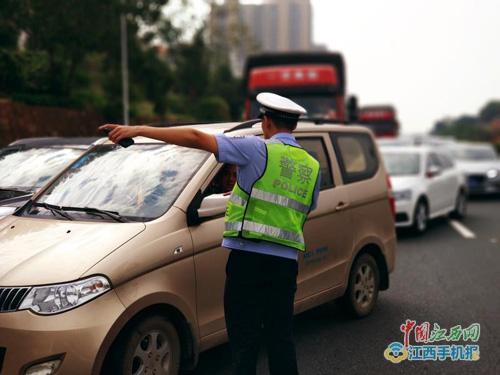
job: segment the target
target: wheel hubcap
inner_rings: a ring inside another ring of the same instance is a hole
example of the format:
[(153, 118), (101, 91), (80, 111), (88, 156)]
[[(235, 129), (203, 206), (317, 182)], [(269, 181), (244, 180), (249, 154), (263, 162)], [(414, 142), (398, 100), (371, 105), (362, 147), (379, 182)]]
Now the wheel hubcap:
[(137, 346), (133, 355), (131, 374), (134, 375), (166, 375), (171, 361), (170, 345), (165, 334), (159, 331), (150, 331), (143, 335), (142, 339)]
[(364, 264), (359, 267), (355, 277), (354, 290), (354, 295), (356, 303), (361, 307), (364, 308), (371, 304), (374, 296), (375, 290), (375, 277), (374, 272), (371, 266), (367, 264)]

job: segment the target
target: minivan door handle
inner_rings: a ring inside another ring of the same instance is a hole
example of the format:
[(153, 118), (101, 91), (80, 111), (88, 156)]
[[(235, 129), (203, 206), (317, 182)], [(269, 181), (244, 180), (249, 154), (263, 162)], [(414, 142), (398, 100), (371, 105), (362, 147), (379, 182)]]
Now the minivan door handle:
[(340, 211), (343, 210), (349, 206), (349, 203), (344, 202), (340, 201), (342, 202), (339, 202), (335, 208), (336, 211)]

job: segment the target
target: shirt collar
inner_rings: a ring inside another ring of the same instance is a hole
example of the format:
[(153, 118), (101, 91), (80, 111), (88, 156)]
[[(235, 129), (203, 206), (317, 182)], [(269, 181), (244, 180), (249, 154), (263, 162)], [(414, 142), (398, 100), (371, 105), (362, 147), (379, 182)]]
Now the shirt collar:
[(296, 141), (295, 140), (295, 138), (292, 133), (282, 132), (279, 133), (277, 133), (270, 138), (273, 139), (290, 140)]
[(298, 147), (300, 147), (293, 134), (291, 133), (284, 132), (280, 132), (272, 136), (270, 139), (274, 139), (279, 140), (286, 144)]

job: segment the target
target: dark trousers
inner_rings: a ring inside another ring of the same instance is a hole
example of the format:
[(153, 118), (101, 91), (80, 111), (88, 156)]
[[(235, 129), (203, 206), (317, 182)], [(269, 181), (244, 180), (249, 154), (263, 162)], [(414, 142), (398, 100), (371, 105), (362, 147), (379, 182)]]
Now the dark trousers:
[(233, 358), (233, 375), (255, 375), (257, 360), (262, 338), (267, 348), (270, 374), (275, 375), (298, 375), (295, 347), (292, 334), (293, 307), (298, 266), (295, 260), (237, 250), (232, 250), (229, 257), (226, 268), (226, 280), (224, 298), (225, 319)]

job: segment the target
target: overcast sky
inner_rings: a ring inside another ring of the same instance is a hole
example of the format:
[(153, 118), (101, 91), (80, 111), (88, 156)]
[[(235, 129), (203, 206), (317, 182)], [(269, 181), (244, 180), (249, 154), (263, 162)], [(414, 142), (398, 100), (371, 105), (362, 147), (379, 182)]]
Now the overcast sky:
[(361, 104), (393, 103), (397, 106), (404, 133), (413, 133), (429, 130), (435, 121), (446, 116), (458, 116), (465, 113), (474, 114), (490, 99), (500, 99), (500, 0), (495, 0), (313, 0), (314, 38), (316, 43), (326, 44), (329, 49), (343, 52), (347, 65), (348, 91), (357, 94)]
[[(347, 64), (348, 92), (356, 94), (361, 105), (392, 103), (397, 107), (404, 134), (428, 131), (437, 119), (464, 114), (475, 114), (490, 99), (500, 99), (500, 0), (311, 0), (313, 8), (313, 36), (316, 43), (326, 45), (330, 50), (343, 52)], [(195, 12), (202, 14), (209, 10), (201, 0), (191, 0), (198, 5)], [(260, 3), (250, 0), (243, 3)]]

